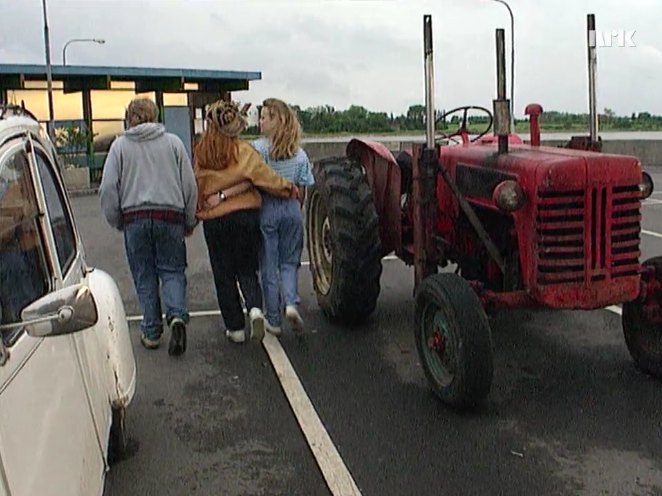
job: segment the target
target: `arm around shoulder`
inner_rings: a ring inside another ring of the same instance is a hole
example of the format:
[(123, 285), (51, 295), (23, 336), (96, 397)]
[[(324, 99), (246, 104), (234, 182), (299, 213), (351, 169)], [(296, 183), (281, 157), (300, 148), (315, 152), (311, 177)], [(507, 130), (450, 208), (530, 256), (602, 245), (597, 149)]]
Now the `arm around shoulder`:
[(298, 190), (295, 184), (285, 179), (268, 166), (256, 151), (251, 148), (247, 164), (247, 178), (252, 182), (254, 186), (267, 192), (275, 196), (285, 198), (298, 198)]

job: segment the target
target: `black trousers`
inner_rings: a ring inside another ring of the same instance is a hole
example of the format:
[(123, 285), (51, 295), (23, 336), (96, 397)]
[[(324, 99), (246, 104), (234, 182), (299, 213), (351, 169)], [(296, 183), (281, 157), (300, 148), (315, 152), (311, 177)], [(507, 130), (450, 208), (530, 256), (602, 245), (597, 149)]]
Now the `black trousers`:
[(253, 209), (234, 212), (218, 218), (203, 221), (203, 228), (213, 274), (219, 307), (227, 330), (233, 331), (245, 329), (245, 318), (237, 284), (238, 283), (245, 300), (246, 308), (262, 308), (262, 293), (258, 278), (259, 258), (262, 242), (262, 236), (260, 228), (260, 209)]

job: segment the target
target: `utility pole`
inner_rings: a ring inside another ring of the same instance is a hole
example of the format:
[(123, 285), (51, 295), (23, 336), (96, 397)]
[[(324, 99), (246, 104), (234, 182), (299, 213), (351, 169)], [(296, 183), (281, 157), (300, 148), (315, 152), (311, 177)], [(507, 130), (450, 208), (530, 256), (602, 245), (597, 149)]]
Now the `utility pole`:
[(53, 98), (52, 75), (50, 52), (50, 41), (47, 11), (46, 0), (42, 0), (44, 24), (44, 38), (45, 48), (46, 68), (47, 80), (48, 96), (49, 118), (47, 129), (51, 140), (54, 140), (54, 111)]

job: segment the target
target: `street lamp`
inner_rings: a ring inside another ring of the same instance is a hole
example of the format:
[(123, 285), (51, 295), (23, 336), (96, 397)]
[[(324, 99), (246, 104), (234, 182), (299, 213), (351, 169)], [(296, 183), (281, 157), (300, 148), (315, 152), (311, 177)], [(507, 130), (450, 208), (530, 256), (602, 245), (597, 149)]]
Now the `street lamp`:
[(52, 76), (50, 54), (50, 41), (47, 17), (46, 0), (42, 0), (44, 25), (44, 35), (45, 51), (46, 65), (47, 81), (48, 95), (49, 117), (47, 128), (48, 133), (51, 139), (54, 140), (54, 116), (53, 99)]
[(510, 83), (511, 85), (510, 97), (511, 119), (511, 132), (515, 133), (514, 118), (514, 52), (514, 17), (511, 8), (505, 0), (493, 0), (506, 6), (508, 10), (510, 16), (511, 24), (511, 79)]
[(66, 50), (69, 44), (76, 42), (88, 42), (100, 44), (104, 44), (106, 40), (102, 39), (90, 38), (82, 38), (80, 39), (72, 39), (67, 42), (64, 46), (62, 52), (62, 65), (65, 66), (66, 64)]

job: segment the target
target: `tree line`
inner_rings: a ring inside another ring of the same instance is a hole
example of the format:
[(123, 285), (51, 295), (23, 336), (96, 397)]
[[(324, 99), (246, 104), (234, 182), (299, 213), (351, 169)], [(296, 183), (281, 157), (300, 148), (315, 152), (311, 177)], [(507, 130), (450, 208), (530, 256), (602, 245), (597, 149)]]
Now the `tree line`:
[[(381, 112), (373, 112), (361, 106), (353, 105), (345, 110), (339, 110), (329, 105), (320, 106), (303, 109), (297, 105), (291, 105), (297, 113), (305, 134), (379, 133), (418, 132), (425, 131), (426, 118), (424, 105), (411, 105), (405, 114), (397, 115)], [(653, 115), (648, 112), (633, 113), (628, 116), (617, 116), (613, 110), (606, 108), (599, 114), (599, 131), (612, 130), (651, 131), (662, 130), (662, 116)], [(541, 131), (569, 131), (589, 129), (589, 113), (574, 113), (554, 111), (544, 111), (540, 118)], [(460, 112), (442, 121), (438, 121), (435, 127), (437, 130), (456, 129), (462, 117)], [(490, 118), (483, 115), (469, 115), (468, 120), (470, 130), (482, 130)], [(516, 120), (515, 131), (520, 132), (528, 132), (528, 119)], [(247, 129), (248, 134), (259, 133), (258, 127)], [(435, 113), (437, 119), (447, 111), (442, 109)]]

